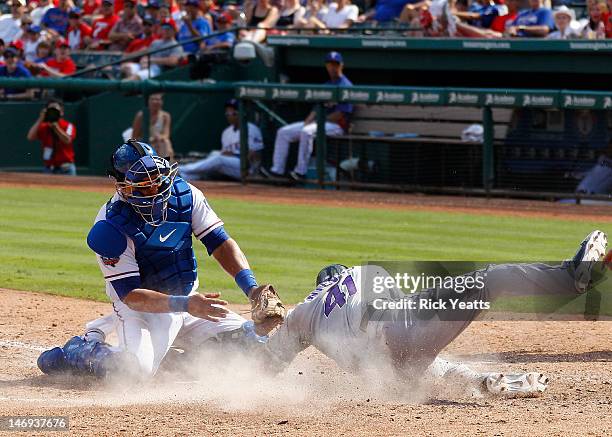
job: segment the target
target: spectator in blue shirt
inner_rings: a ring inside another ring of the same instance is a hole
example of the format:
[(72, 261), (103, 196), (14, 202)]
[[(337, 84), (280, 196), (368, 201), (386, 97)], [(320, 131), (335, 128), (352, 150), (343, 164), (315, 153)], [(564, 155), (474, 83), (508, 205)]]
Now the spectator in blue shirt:
[[(298, 183), (305, 178), (308, 168), (308, 163), (312, 153), (314, 137), (317, 131), (316, 113), (312, 110), (303, 122), (292, 123), (281, 128), (277, 132), (273, 156), (273, 165), (269, 171), (262, 167), (260, 171), (264, 177), (284, 177), (289, 150), (289, 146), (291, 142), (299, 140), (298, 159), (294, 170), (289, 173), (289, 177)], [(348, 103), (337, 103), (326, 106), (326, 114), (325, 131), (327, 135), (340, 135), (346, 132), (353, 109), (353, 105)], [(354, 85), (343, 73), (344, 62), (340, 53), (334, 51), (327, 54), (325, 61), (325, 66), (330, 79), (326, 84), (344, 87), (350, 87)]]
[(509, 36), (526, 37), (546, 37), (554, 27), (554, 20), (552, 12), (549, 8), (543, 7), (542, 0), (529, 0), (529, 4), (530, 8), (520, 12), (508, 29)]
[[(235, 36), (233, 32), (225, 32), (202, 41), (197, 59), (191, 66), (190, 73), (191, 80), (209, 80), (213, 65), (227, 62), (230, 56), (229, 53), (235, 41)], [(230, 29), (233, 20), (231, 15), (226, 12), (216, 15), (216, 25), (218, 33)]]
[[(230, 49), (233, 45), (235, 41), (235, 34), (232, 32), (225, 32), (210, 38), (202, 42), (201, 50), (207, 52)], [(233, 20), (231, 14), (224, 12), (217, 15), (215, 20), (216, 22), (217, 32), (222, 32), (230, 28)]]
[(493, 21), (497, 16), (501, 15), (499, 6), (495, 4), (493, 0), (478, 0), (469, 7), (468, 11), (464, 12), (457, 11), (455, 14), (458, 18), (469, 20), (470, 25), (485, 29), (490, 28)]
[[(14, 47), (9, 47), (4, 52), (4, 59), (5, 65), (0, 66), (0, 77), (21, 78), (28, 78), (32, 77), (31, 73), (18, 61), (18, 52)], [(9, 100), (28, 100), (33, 98), (33, 90), (28, 90), (5, 88), (0, 90), (0, 97)]]
[[(180, 42), (192, 39), (201, 36), (205, 36), (211, 33), (210, 25), (207, 20), (200, 16), (199, 4), (199, 0), (187, 0), (186, 5), (186, 15), (182, 21), (183, 23), (180, 28), (177, 39)], [(198, 50), (199, 44), (194, 42), (183, 45), (183, 50), (188, 53), (195, 54)]]
[(366, 14), (366, 18), (371, 18), (375, 21), (380, 22), (391, 22), (400, 17), (402, 11), (407, 4), (413, 4), (419, 2), (419, 0), (378, 0), (375, 5), (372, 17), (371, 12)]
[(43, 17), (40, 25), (56, 36), (64, 36), (66, 32), (69, 22), (69, 18), (70, 2), (67, 0), (59, 0), (58, 7), (55, 7), (48, 10)]

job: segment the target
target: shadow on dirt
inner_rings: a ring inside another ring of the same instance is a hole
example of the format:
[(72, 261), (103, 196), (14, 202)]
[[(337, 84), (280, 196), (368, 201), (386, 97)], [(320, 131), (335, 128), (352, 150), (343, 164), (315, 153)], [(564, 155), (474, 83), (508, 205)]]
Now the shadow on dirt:
[(490, 404), (484, 402), (480, 403), (472, 401), (458, 401), (442, 399), (432, 399), (425, 402), (424, 401), (424, 405), (441, 406), (463, 407), (480, 408), (489, 408)]
[(40, 375), (18, 380), (0, 381), (0, 389), (23, 387), (56, 388), (57, 389), (77, 391), (94, 391), (101, 390), (105, 387), (100, 381), (79, 375), (69, 374), (64, 374), (51, 376), (49, 375)]
[(612, 351), (595, 351), (579, 353), (563, 353), (559, 354), (549, 353), (536, 353), (525, 351), (506, 351), (493, 354), (479, 354), (459, 355), (460, 358), (473, 361), (489, 361), (515, 363), (559, 362), (612, 362)]

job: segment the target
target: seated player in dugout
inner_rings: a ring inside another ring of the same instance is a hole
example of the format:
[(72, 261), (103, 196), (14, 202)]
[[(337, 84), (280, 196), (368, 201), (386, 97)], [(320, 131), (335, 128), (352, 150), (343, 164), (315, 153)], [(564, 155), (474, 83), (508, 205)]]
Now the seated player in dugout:
[(593, 194), (610, 195), (612, 192), (612, 139), (608, 145), (608, 146), (598, 158), (596, 164), (587, 171), (584, 175), (576, 190), (577, 193), (588, 194)]
[[(268, 178), (284, 178), (289, 151), (290, 142), (299, 141), (298, 158), (296, 166), (289, 174), (290, 178), (297, 182), (303, 181), (306, 175), (310, 158), (313, 150), (313, 144), (317, 129), (316, 114), (313, 109), (308, 115), (304, 121), (292, 123), (279, 129), (276, 136), (273, 155), (273, 166), (269, 169), (261, 168), (261, 175)], [(346, 103), (335, 103), (326, 106), (326, 116), (325, 131), (326, 135), (340, 135), (347, 132), (351, 115), (354, 109), (352, 104)], [(325, 66), (330, 79), (324, 84), (346, 87), (353, 86), (352, 82), (344, 75), (344, 62), (341, 54), (334, 51), (327, 54), (325, 58)]]
[[(85, 337), (75, 336), (63, 346), (45, 352), (38, 359), (39, 368), (46, 373), (55, 373), (67, 370), (102, 376), (132, 372), (137, 376), (153, 376), (171, 346), (189, 349), (224, 333), (246, 332), (253, 337), (261, 322), (284, 317), (284, 306), (271, 286), (259, 286), (244, 254), (238, 245), (226, 232), (223, 222), (212, 209), (202, 192), (177, 176), (177, 166), (158, 156), (149, 144), (128, 140), (112, 153), (109, 174), (115, 181), (116, 193), (99, 211), (86, 242), (94, 252), (106, 284), (106, 292), (115, 310), (109, 323), (118, 330), (119, 345), (113, 348), (102, 340), (100, 327), (94, 325)], [(233, 279), (251, 302), (253, 328), (241, 316), (224, 308), (227, 303), (219, 298), (219, 293), (200, 294), (196, 259), (192, 244), (192, 235), (202, 242), (208, 252)]]
[[(221, 150), (212, 151), (206, 158), (195, 162), (179, 165), (180, 176), (189, 181), (200, 179), (208, 180), (222, 178), (228, 178), (236, 180), (241, 180), (240, 147), (240, 132), (239, 103), (237, 99), (229, 99), (224, 106), (226, 120), (229, 125), (222, 133), (221, 140)], [(250, 165), (249, 174), (255, 173), (259, 167), (261, 160), (261, 152), (264, 148), (261, 130), (257, 126), (248, 122), (248, 153), (247, 158)]]

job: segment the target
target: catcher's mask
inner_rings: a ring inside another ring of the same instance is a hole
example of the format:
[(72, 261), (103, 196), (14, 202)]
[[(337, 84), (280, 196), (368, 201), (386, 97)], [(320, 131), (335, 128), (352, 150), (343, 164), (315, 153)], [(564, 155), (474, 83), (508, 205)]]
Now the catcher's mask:
[(334, 278), (341, 276), (348, 268), (347, 266), (340, 264), (333, 264), (323, 268), (318, 274), (316, 280), (316, 286), (320, 285), (321, 283), (329, 281)]
[(154, 150), (149, 145), (130, 140), (116, 151), (111, 159), (113, 166), (112, 176), (116, 178), (116, 189), (121, 198), (131, 205), (134, 209), (143, 219), (147, 223), (154, 226), (159, 226), (166, 220), (168, 203), (171, 193), (172, 185), (177, 174), (178, 166), (175, 162), (172, 166), (168, 161), (156, 155)]

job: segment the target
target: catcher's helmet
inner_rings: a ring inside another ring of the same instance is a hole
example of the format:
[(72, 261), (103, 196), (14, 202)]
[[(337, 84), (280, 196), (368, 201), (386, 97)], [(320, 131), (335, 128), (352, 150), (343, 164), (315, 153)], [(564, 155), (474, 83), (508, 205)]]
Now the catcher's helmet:
[(157, 156), (156, 151), (148, 144), (132, 139), (130, 139), (117, 148), (110, 158), (111, 167), (106, 173), (121, 183), (124, 179), (126, 173), (131, 166), (143, 156)]
[(177, 164), (170, 165), (168, 161), (156, 155), (154, 149), (146, 144), (130, 140), (118, 148), (111, 158), (113, 166), (113, 176), (116, 180), (116, 189), (121, 198), (131, 205), (136, 212), (150, 225), (157, 226), (166, 221), (168, 201), (170, 197), (172, 186), (178, 170)]
[(344, 271), (348, 269), (348, 267), (344, 265), (340, 264), (333, 264), (323, 268), (318, 274), (316, 280), (316, 287), (322, 283), (330, 280), (341, 275)]

